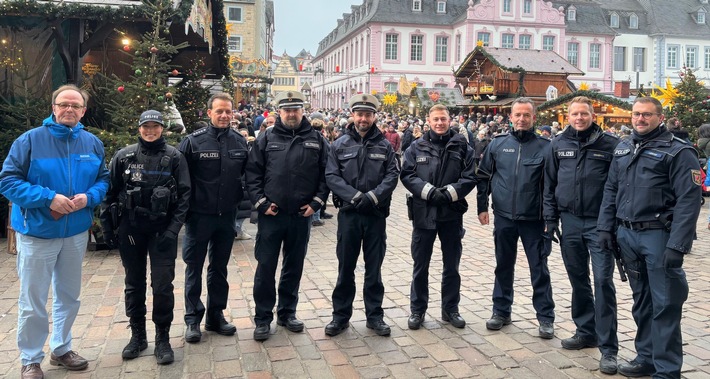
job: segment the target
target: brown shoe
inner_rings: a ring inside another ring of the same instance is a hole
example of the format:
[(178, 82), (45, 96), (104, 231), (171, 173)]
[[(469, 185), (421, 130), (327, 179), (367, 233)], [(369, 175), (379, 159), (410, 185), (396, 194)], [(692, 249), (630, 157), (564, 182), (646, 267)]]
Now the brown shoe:
[(70, 351), (61, 356), (57, 357), (54, 353), (51, 353), (50, 358), (50, 364), (56, 366), (62, 366), (69, 370), (74, 371), (83, 370), (88, 367), (88, 361), (73, 351)]
[(43, 379), (44, 376), (39, 363), (34, 363), (22, 366), (21, 373), (21, 379)]

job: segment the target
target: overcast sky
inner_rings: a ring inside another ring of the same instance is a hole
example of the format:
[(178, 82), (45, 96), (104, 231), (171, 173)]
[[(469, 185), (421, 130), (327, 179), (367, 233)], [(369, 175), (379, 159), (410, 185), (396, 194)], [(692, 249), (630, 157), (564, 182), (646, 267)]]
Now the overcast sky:
[(362, 0), (274, 0), (275, 21), (274, 52), (277, 56), (283, 54), (284, 50), (291, 56), (296, 56), (303, 48), (315, 56), (320, 41), (331, 31), (336, 27), (338, 18), (342, 18), (342, 13), (349, 13), (351, 4), (362, 4)]

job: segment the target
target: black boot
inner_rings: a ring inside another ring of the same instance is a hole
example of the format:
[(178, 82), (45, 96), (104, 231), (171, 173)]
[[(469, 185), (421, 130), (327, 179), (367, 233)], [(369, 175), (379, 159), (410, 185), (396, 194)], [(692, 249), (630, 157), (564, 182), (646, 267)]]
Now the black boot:
[(156, 358), (158, 364), (171, 364), (174, 360), (174, 354), (169, 341), (169, 334), (170, 326), (156, 326), (156, 333), (154, 354)]
[(137, 318), (132, 317), (129, 326), (131, 329), (131, 338), (128, 344), (123, 348), (122, 355), (123, 359), (133, 359), (138, 357), (141, 351), (145, 350), (148, 346), (146, 332), (146, 321), (145, 317)]

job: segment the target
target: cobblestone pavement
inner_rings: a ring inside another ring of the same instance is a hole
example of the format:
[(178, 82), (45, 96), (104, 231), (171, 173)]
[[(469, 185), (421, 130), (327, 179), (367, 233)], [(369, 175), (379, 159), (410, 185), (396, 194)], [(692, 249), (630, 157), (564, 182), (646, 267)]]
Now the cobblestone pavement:
[[(121, 351), (130, 336), (123, 303), (123, 270), (117, 253), (104, 251), (87, 252), (83, 272), (82, 307), (73, 329), (75, 350), (90, 360), (89, 369), (74, 374), (49, 365), (48, 358), (41, 364), (47, 378), (83, 377), (102, 378), (221, 378), (234, 377), (257, 378), (413, 378), (428, 377), (534, 378), (585, 378), (608, 377), (598, 371), (599, 350), (568, 351), (561, 349), (559, 339), (571, 336), (575, 330), (570, 315), (570, 288), (557, 245), (549, 261), (556, 305), (556, 338), (548, 341), (538, 338), (526, 260), (519, 245), (513, 324), (498, 332), (486, 331), (485, 320), (490, 316), (494, 263), (492, 226), (480, 226), (476, 218), (474, 206), (465, 218), (464, 254), (461, 262), (462, 286), (460, 310), (467, 323), (465, 329), (457, 329), (440, 320), (440, 252), (435, 252), (430, 271), (430, 305), (423, 328), (413, 331), (407, 328), (409, 305), (411, 223), (407, 220), (404, 199), (405, 189), (400, 185), (395, 193), (392, 212), (388, 220), (388, 246), (382, 272), (385, 288), (385, 319), (392, 327), (391, 337), (379, 337), (366, 327), (362, 298), (358, 293), (350, 329), (333, 339), (324, 335), (324, 327), (331, 319), (331, 293), (336, 280), (336, 219), (326, 220), (326, 225), (312, 229), (297, 315), (307, 325), (304, 333), (292, 333), (272, 322), (272, 337), (263, 343), (253, 341), (253, 276), (256, 264), (253, 254), (253, 240), (235, 242), (229, 268), (230, 293), (226, 316), (239, 328), (236, 336), (226, 337), (205, 331), (201, 344), (185, 344), (183, 318), (184, 263), (178, 258), (175, 284), (176, 306), (171, 338), (176, 357), (174, 364), (158, 367), (153, 356), (153, 325), (149, 323), (149, 347), (136, 360), (122, 361)], [(707, 211), (703, 210), (698, 225), (698, 241), (685, 263), (690, 289), (689, 299), (685, 304), (683, 322), (685, 361), (682, 375), (687, 378), (707, 378), (710, 374), (710, 239), (706, 221)], [(19, 378), (20, 361), (15, 341), (18, 287), (14, 256), (1, 251), (0, 256), (0, 376)], [(635, 326), (630, 314), (631, 290), (616, 277), (619, 307), (620, 360), (634, 358), (633, 341)], [(362, 288), (363, 265), (361, 259), (357, 274), (358, 292)], [(255, 225), (247, 225), (248, 231), (256, 236)], [(475, 205), (475, 193), (469, 196), (470, 203)]]

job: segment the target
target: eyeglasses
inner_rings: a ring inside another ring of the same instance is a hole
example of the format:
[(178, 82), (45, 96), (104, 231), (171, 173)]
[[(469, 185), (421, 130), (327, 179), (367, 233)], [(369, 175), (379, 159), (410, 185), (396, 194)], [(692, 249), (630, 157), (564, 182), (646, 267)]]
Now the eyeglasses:
[(655, 115), (660, 115), (660, 113), (644, 112), (643, 113), (639, 112), (632, 112), (632, 117), (635, 118), (644, 117), (642, 118), (648, 119)]
[(53, 104), (56, 106), (60, 109), (62, 110), (66, 110), (70, 108), (77, 111), (84, 108), (84, 106), (82, 105), (78, 105), (62, 103), (58, 103), (60, 104)]

